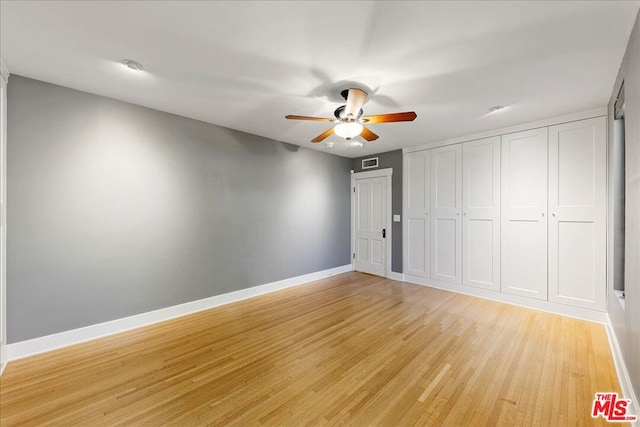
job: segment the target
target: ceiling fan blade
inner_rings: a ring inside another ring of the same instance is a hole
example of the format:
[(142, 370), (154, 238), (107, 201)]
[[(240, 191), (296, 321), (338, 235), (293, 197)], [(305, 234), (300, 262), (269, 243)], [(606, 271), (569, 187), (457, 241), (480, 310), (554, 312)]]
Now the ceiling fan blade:
[(361, 119), (363, 123), (372, 124), (381, 123), (392, 122), (413, 121), (417, 116), (415, 112), (411, 111), (412, 112), (406, 112), (385, 114), (369, 116), (364, 117)]
[(331, 128), (311, 140), (311, 142), (316, 143), (323, 141), (325, 139), (330, 136), (334, 133), (334, 127), (331, 127)]
[(295, 120), (319, 121), (320, 122), (330, 122), (334, 119), (326, 118), (314, 117), (308, 116), (292, 115), (289, 115), (285, 116), (286, 119)]
[(346, 115), (343, 117), (349, 117), (350, 114), (352, 119), (356, 119), (361, 109), (367, 98), (367, 93), (360, 89), (353, 88), (348, 89), (347, 102), (344, 113)]
[(363, 129), (360, 135), (361, 136), (366, 140), (369, 142), (371, 142), (379, 138), (379, 136), (364, 126)]

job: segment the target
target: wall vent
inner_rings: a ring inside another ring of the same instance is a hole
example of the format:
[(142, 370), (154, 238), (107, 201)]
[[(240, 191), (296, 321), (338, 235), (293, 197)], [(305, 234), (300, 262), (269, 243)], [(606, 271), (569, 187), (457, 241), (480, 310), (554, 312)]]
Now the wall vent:
[(374, 157), (376, 158), (372, 158), (364, 159), (362, 161), (362, 169), (368, 169), (377, 168), (378, 166), (378, 157)]

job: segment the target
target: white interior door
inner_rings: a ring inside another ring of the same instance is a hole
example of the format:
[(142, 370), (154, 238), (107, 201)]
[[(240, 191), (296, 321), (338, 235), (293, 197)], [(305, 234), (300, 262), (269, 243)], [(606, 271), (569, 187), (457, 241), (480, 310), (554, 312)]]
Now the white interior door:
[(606, 118), (600, 117), (549, 127), (549, 300), (570, 305), (605, 311), (606, 284)]
[(547, 300), (547, 176), (548, 132), (547, 128), (502, 135), (501, 218), (501, 292)]
[(430, 149), (406, 154), (404, 158), (405, 190), (405, 235), (404, 273), (426, 278), (430, 276), (430, 220), (429, 216), (430, 210)]
[(462, 148), (460, 144), (431, 149), (431, 268), (431, 275), (433, 279), (455, 283), (461, 283), (462, 275), (462, 229), (461, 225), (462, 191)]
[(471, 286), (499, 291), (500, 287), (500, 137), (493, 137), (463, 144), (463, 270), (463, 284)]
[(386, 235), (387, 217), (387, 176), (355, 179), (355, 196), (354, 210), (355, 228), (354, 246), (355, 253), (354, 270), (386, 277), (387, 253)]

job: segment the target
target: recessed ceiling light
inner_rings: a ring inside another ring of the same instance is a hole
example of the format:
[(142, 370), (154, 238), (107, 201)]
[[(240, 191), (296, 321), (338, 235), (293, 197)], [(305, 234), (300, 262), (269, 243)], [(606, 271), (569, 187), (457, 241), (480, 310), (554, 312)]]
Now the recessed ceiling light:
[(143, 70), (143, 66), (139, 62), (129, 59), (124, 59), (120, 62), (124, 65), (130, 69), (136, 71), (141, 71)]
[(364, 146), (363, 142), (355, 140), (348, 141), (349, 147), (362, 147)]
[(504, 109), (506, 107), (502, 106), (498, 105), (499, 106), (494, 106), (488, 109), (489, 113), (493, 113)]
[(330, 149), (334, 147), (334, 142), (331, 141), (327, 141), (326, 143), (325, 141), (325, 145), (326, 149)]

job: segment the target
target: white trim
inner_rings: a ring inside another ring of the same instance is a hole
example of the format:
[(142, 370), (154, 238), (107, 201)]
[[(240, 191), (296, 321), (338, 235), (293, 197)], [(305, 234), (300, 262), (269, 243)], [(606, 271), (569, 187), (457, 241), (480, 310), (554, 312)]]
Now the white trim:
[(114, 334), (134, 329), (216, 307), (291, 287), (300, 285), (327, 277), (352, 271), (351, 264), (278, 281), (186, 303), (136, 315), (72, 330), (15, 343), (8, 344), (8, 360), (11, 361), (92, 340)]
[[(409, 187), (408, 183), (409, 177), (408, 156), (406, 156), (403, 149), (402, 164), (402, 215), (401, 219), (402, 229), (402, 271), (409, 271), (408, 266), (408, 253), (409, 255), (408, 246), (409, 239), (408, 232), (409, 215), (408, 202), (409, 196), (408, 191)], [(403, 273), (402, 281), (404, 281), (404, 275)]]
[(523, 131), (555, 125), (603, 116), (607, 116), (608, 111), (606, 106), (590, 110), (542, 120), (534, 122), (530, 122), (512, 126), (454, 138), (432, 142), (417, 146), (411, 147), (403, 148), (403, 154), (411, 152), (424, 150), (442, 146), (450, 145), (513, 133)]
[(607, 323), (607, 314), (604, 312), (545, 301), (489, 290), (451, 283), (404, 274), (405, 281), (411, 283), (458, 293), (523, 307), (580, 319), (605, 324)]
[(633, 407), (630, 412), (635, 415), (640, 415), (640, 406), (638, 398), (635, 394), (631, 379), (625, 363), (622, 351), (618, 341), (610, 319), (607, 313), (605, 326), (609, 342), (611, 349), (615, 367), (618, 378), (623, 396), (628, 399), (631, 399)]
[(355, 181), (361, 179), (379, 177), (386, 177), (387, 186), (386, 190), (387, 194), (387, 198), (386, 245), (386, 260), (385, 277), (390, 278), (392, 262), (392, 182), (393, 168), (384, 168), (370, 171), (353, 173), (351, 175), (351, 183), (350, 187), (351, 197), (351, 263), (354, 267), (355, 239), (355, 199), (354, 195)]
[(393, 173), (393, 168), (384, 168), (382, 169), (378, 169), (371, 171), (353, 173), (351, 176), (352, 184), (355, 179), (359, 179), (379, 177), (392, 177)]
[(7, 345), (7, 336), (6, 269), (6, 244), (7, 226), (6, 222), (7, 190), (7, 90), (9, 73), (0, 57), (0, 157), (0, 374), (1, 376), (8, 362)]
[(399, 273), (391, 271), (388, 276), (389, 279), (399, 281), (405, 281), (404, 273)]
[(4, 63), (0, 57), (0, 76), (7, 82), (8, 82), (9, 76), (10, 74)]

